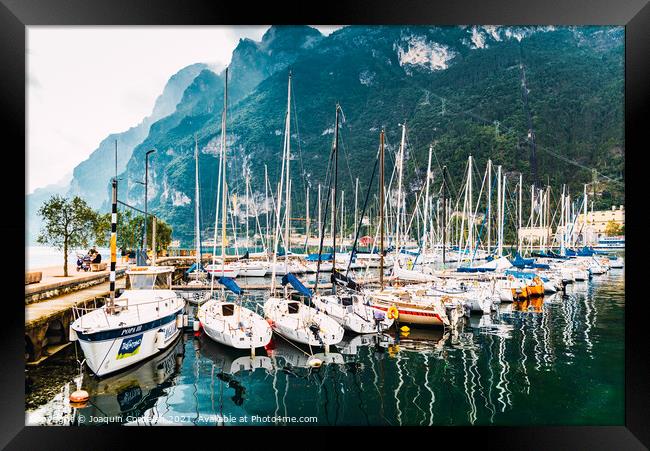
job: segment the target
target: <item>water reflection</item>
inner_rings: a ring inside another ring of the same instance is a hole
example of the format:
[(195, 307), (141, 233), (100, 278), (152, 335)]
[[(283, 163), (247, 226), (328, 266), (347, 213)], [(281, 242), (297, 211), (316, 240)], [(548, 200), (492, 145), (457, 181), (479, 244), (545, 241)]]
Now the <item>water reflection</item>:
[[(176, 343), (164, 352), (132, 369), (106, 378), (87, 377), (84, 386), (91, 396), (85, 407), (76, 408), (76, 424), (83, 424), (90, 421), (97, 423), (109, 422), (114, 423), (128, 423), (140, 420), (145, 418), (145, 413), (154, 407), (160, 397), (165, 395), (165, 390), (173, 385), (173, 376), (179, 372), (184, 356), (184, 339), (180, 336)], [(145, 424), (156, 424), (156, 415), (148, 415)]]
[[(29, 418), (28, 423), (89, 424), (80, 417), (111, 418), (113, 422), (133, 424), (165, 424), (174, 423), (228, 425), (227, 416), (249, 417), (248, 424), (293, 424), (290, 417), (315, 416), (317, 425), (445, 425), (526, 424), (541, 422), (548, 424), (621, 424), (623, 420), (623, 336), (624, 284), (615, 273), (589, 283), (589, 289), (571, 286), (568, 293), (526, 302), (501, 304), (495, 313), (473, 316), (458, 330), (411, 328), (406, 334), (392, 329), (383, 335), (348, 336), (328, 353), (294, 344), (278, 337), (255, 357), (218, 344), (203, 336), (184, 335), (172, 348), (131, 370), (101, 380), (85, 375), (82, 386), (92, 394), (87, 406), (79, 409), (66, 403), (69, 387)], [(55, 419), (54, 412), (69, 412), (65, 420)], [(309, 364), (314, 356), (323, 362), (317, 369)], [(266, 418), (255, 423), (249, 420), (255, 415)], [(250, 304), (260, 300), (252, 296)]]

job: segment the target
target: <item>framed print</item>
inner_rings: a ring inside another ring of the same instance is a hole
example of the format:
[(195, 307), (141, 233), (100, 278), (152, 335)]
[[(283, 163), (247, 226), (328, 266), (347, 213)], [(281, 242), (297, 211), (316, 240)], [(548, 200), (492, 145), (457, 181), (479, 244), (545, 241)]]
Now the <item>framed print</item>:
[[(649, 7), (643, 2), (542, 4), (465, 2), (452, 4), (362, 2), (323, 6), (312, 16), (297, 2), (275, 5), (151, 2), (2, 1), (3, 113), (8, 171), (3, 232), (12, 246), (24, 232), (25, 303), (7, 302), (2, 443), (11, 449), (129, 446), (128, 425), (157, 439), (178, 429), (145, 426), (227, 426), (235, 441), (247, 429), (264, 434), (287, 427), (305, 434), (343, 426), (363, 437), (367, 434), (413, 432), (515, 449), (583, 448), (645, 449), (650, 442), (642, 286), (644, 269), (642, 145), (648, 112), (647, 68)], [(17, 286), (20, 250), (8, 250), (5, 265), (12, 290)], [(9, 156), (24, 144), (24, 161)], [(25, 198), (15, 190), (24, 173)], [(16, 212), (24, 212), (24, 229)]]

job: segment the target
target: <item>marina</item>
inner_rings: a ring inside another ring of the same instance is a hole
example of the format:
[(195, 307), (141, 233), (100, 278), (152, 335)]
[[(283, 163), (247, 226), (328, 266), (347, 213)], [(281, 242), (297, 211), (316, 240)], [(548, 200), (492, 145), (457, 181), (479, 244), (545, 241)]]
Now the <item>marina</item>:
[[(27, 424), (83, 425), (117, 423), (143, 425), (170, 424), (227, 425), (295, 424), (290, 417), (315, 417), (311, 425), (522, 425), (538, 422), (546, 424), (621, 424), (624, 416), (623, 377), (624, 272), (619, 270), (570, 288), (566, 296), (553, 295), (536, 306), (505, 304), (489, 315), (471, 318), (457, 333), (441, 329), (413, 328), (407, 337), (390, 330), (378, 345), (374, 335), (348, 335), (331, 351), (320, 368), (308, 367), (309, 351), (275, 336), (269, 349), (259, 351), (255, 357), (213, 342), (206, 336), (185, 332), (167, 353), (106, 379), (97, 379), (84, 370), (83, 385), (91, 395), (85, 407), (73, 408), (68, 399), (79, 377), (74, 347), (70, 346), (41, 365), (26, 371), (32, 382), (26, 398)], [(265, 295), (253, 294), (250, 303), (261, 303)]]
[[(96, 199), (97, 211), (79, 197), (52, 196), (38, 211), (43, 223), (37, 240), (64, 256), (62, 268), (53, 267), (46, 249), (29, 248), (44, 264), (29, 263), (25, 269), (25, 404), (27, 425), (292, 425), (623, 425), (624, 416), (625, 215), (623, 181), (600, 173), (595, 165), (621, 152), (610, 137), (608, 154), (585, 165), (538, 146), (535, 128), (542, 126), (527, 99), (539, 76), (524, 63), (521, 46), (496, 65), (514, 84), (517, 104), (501, 110), (514, 116), (510, 125), (485, 120), (451, 100), (417, 90), (403, 98), (416, 109), (402, 118), (383, 108), (349, 108), (357, 93), (305, 110), (304, 88), (312, 83), (306, 65), (285, 65), (253, 91), (265, 109), (264, 119), (249, 120), (247, 114), (261, 106), (243, 94), (246, 70), (228, 65), (219, 73), (204, 69), (192, 75), (176, 105), (197, 98), (196, 103), (148, 130), (158, 137), (135, 146), (125, 168), (121, 168), (117, 138), (101, 162), (109, 188)], [(397, 67), (407, 67), (427, 54), (411, 39), (408, 54), (399, 46)], [(299, 123), (314, 121), (316, 115), (325, 122), (311, 126), (312, 139), (301, 139)], [(392, 55), (403, 37), (389, 27), (382, 31), (396, 40), (387, 50)], [(375, 76), (365, 72), (351, 76), (367, 89)], [(418, 83), (430, 76), (399, 69)], [(268, 40), (286, 31), (271, 27), (264, 36)], [(512, 128), (526, 123), (525, 140)], [(579, 167), (581, 172), (565, 172), (565, 163)], [(299, 28), (317, 41), (317, 30)], [(309, 52), (312, 40), (307, 39), (299, 52)], [(265, 144), (249, 144), (263, 134)], [(272, 101), (262, 99), (273, 89)]]

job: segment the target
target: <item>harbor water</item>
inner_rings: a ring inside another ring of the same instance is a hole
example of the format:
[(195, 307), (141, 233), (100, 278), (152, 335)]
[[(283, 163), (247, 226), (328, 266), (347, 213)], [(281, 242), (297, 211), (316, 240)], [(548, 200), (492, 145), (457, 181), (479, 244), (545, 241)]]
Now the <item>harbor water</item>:
[[(272, 343), (251, 359), (250, 354), (219, 345), (200, 333), (186, 332), (171, 348), (133, 368), (99, 380), (83, 369), (82, 386), (91, 396), (85, 407), (71, 407), (67, 395), (76, 389), (82, 353), (75, 343), (37, 367), (26, 369), (26, 423), (73, 425), (115, 424), (162, 425), (166, 424), (227, 425), (624, 425), (624, 322), (625, 300), (624, 269), (613, 269), (606, 274), (569, 286), (566, 295), (557, 294), (529, 305), (502, 303), (497, 312), (484, 316), (473, 314), (457, 332), (412, 328), (408, 335), (396, 334), (394, 327), (387, 336), (345, 336), (344, 342), (318, 357), (325, 363), (317, 369), (308, 365), (310, 350), (275, 336)], [(248, 305), (262, 304), (267, 294), (260, 291), (246, 295)]]

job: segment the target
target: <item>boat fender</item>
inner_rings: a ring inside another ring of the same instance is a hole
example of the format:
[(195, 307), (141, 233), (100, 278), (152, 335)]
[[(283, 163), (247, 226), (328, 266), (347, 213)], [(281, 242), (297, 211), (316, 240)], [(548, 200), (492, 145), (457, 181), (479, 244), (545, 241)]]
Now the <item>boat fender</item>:
[(313, 368), (319, 368), (322, 364), (322, 360), (314, 357), (308, 361), (308, 365)]
[(200, 321), (198, 319), (194, 319), (192, 326), (193, 326), (193, 330), (194, 332), (198, 332), (200, 328)]
[(69, 341), (77, 341), (78, 337), (76, 331), (72, 328), (70, 328), (69, 331)]
[(189, 323), (189, 316), (187, 314), (183, 314), (182, 317), (182, 323), (183, 327), (188, 327)]
[(392, 305), (388, 308), (387, 313), (387, 317), (394, 320), (399, 318), (399, 312), (396, 306), (394, 305)]
[(176, 317), (176, 327), (180, 329), (183, 325), (183, 315), (179, 313)]
[(165, 335), (164, 331), (158, 330), (160, 331), (156, 332), (155, 339), (155, 347), (158, 349), (162, 349), (164, 346), (165, 339)]

